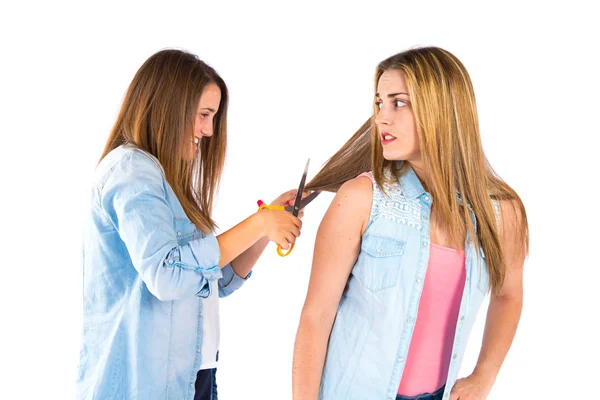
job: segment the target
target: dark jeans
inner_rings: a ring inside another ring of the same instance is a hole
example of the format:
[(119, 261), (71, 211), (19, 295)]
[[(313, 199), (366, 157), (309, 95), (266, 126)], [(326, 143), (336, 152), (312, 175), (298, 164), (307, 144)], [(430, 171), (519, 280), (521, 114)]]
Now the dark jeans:
[(195, 393), (194, 400), (218, 400), (217, 394), (216, 373), (216, 368), (212, 369), (207, 369), (198, 371), (196, 380), (195, 385)]
[(428, 393), (422, 394), (415, 396), (404, 396), (398, 395), (396, 399), (397, 400), (442, 400), (444, 392), (444, 387), (440, 388), (440, 389), (433, 393)]

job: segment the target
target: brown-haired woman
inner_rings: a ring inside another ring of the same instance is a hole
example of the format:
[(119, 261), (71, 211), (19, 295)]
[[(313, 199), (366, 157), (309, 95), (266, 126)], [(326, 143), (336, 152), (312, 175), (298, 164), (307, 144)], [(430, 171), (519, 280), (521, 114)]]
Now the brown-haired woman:
[[(83, 334), (77, 390), (78, 399), (216, 399), (215, 373), (218, 359), (219, 331), (218, 298), (229, 295), (244, 283), (270, 239), (286, 250), (300, 233), (301, 221), (285, 211), (263, 209), (217, 237), (213, 234), (215, 227), (211, 214), (225, 159), (228, 92), (225, 83), (215, 70), (187, 51), (165, 50), (152, 55), (137, 72), (130, 85), (94, 176), (90, 205), (84, 233)], [(290, 190), (272, 202), (278, 206), (294, 199), (295, 193)]]
[[(374, 114), (306, 187), (310, 190), (325, 190), (337, 193), (318, 230), (310, 282), (297, 334), (293, 370), (294, 400), (309, 399), (486, 399), (514, 336), (521, 312), (523, 264), (528, 250), (528, 230), (525, 210), (518, 194), (499, 178), (488, 164), (481, 145), (474, 91), (467, 70), (454, 55), (440, 48), (426, 46), (399, 53), (381, 62), (375, 71)], [(491, 294), (481, 352), (473, 374), (463, 379), (457, 378), (470, 332), (481, 304), (490, 289)]]

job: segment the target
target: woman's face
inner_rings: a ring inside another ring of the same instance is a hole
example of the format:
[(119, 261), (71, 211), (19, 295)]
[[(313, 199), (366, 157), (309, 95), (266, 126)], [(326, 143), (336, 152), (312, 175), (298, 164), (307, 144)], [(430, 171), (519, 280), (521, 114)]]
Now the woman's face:
[(191, 160), (196, 157), (202, 137), (209, 137), (213, 135), (214, 123), (214, 116), (218, 111), (221, 98), (221, 92), (218, 86), (214, 83), (209, 83), (204, 89), (200, 97), (197, 111), (194, 122), (193, 135), (190, 145), (190, 151), (186, 159)]
[(421, 161), (419, 140), (417, 133), (415, 118), (410, 103), (410, 99), (403, 71), (388, 68), (381, 76), (377, 85), (377, 92), (375, 96), (375, 100), (378, 110), (375, 120), (383, 150), (383, 155), (386, 160), (404, 160), (420, 168)]

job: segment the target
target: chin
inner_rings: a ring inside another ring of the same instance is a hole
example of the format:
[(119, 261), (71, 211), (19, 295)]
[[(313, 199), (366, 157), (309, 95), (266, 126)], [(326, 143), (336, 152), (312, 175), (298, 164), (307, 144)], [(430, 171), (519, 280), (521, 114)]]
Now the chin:
[(404, 153), (396, 151), (387, 151), (383, 150), (383, 156), (385, 160), (390, 161), (395, 161), (404, 160), (406, 155)]

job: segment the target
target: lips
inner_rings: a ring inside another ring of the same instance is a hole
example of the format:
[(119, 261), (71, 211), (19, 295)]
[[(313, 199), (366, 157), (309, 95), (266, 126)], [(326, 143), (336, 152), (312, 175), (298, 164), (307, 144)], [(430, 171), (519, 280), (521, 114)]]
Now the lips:
[(382, 132), (381, 135), (381, 141), (383, 145), (389, 144), (395, 140), (396, 140), (396, 137), (392, 135), (388, 132)]

